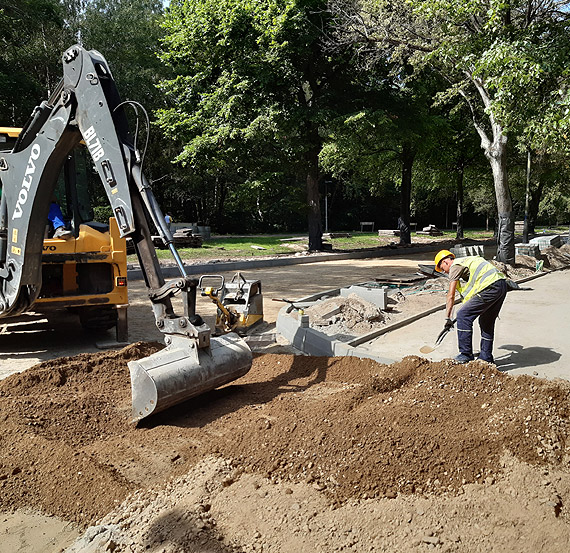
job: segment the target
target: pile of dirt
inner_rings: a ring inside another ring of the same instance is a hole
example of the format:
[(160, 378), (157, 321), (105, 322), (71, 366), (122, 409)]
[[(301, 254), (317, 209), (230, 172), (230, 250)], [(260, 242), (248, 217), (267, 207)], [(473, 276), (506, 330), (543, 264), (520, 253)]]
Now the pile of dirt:
[(303, 551), (324, 553), (378, 551), (438, 551), (464, 553), (533, 553), (537, 551), (556, 553), (566, 550), (570, 533), (567, 520), (561, 514), (561, 503), (570, 493), (567, 474), (552, 469), (536, 470), (505, 454), (501, 461), (503, 474), (480, 484), (465, 484), (459, 494), (434, 495), (424, 494), (400, 495), (396, 498), (354, 499), (337, 508), (331, 508), (319, 488), (304, 483), (274, 482), (255, 474), (241, 472), (222, 459), (208, 458), (200, 462), (182, 477), (176, 479), (163, 488), (137, 492), (94, 527), (90, 528), (66, 553), (146, 552), (183, 553), (296, 553)]
[(508, 279), (515, 280), (523, 279), (536, 274), (537, 259), (530, 256), (522, 255), (517, 255), (515, 258), (515, 265), (513, 266), (507, 264), (496, 260), (490, 260), (491, 263), (505, 275)]
[[(223, 487), (232, 483), (243, 473), (259, 475), (272, 484), (309, 485), (327, 505), (338, 508), (356, 500), (391, 498), (404, 495), (458, 494), (469, 483), (489, 482), (502, 472), (501, 458), (507, 451), (520, 462), (567, 471), (569, 466), (568, 416), (570, 412), (570, 388), (567, 383), (544, 381), (528, 377), (511, 378), (485, 363), (455, 364), (448, 360), (436, 363), (414, 356), (390, 366), (353, 358), (321, 358), (285, 355), (262, 355), (255, 357), (251, 371), (238, 382), (159, 414), (136, 427), (128, 422), (130, 391), (127, 361), (150, 354), (160, 346), (156, 344), (135, 344), (121, 351), (79, 356), (46, 362), (0, 382), (0, 446), (7, 454), (0, 459), (0, 507), (3, 511), (26, 506), (87, 526), (103, 516), (135, 490), (164, 485), (172, 478), (181, 477), (206, 458), (224, 459), (229, 476)], [(560, 487), (556, 502), (557, 516), (569, 518), (567, 488)]]
[(338, 296), (322, 300), (307, 308), (304, 312), (309, 318), (312, 327), (331, 335), (345, 334), (354, 336), (364, 334), (372, 330), (389, 319), (388, 314), (384, 312), (376, 305), (353, 293), (345, 297)]
[[(530, 275), (535, 273), (536, 271), (538, 261), (536, 257), (525, 255), (516, 255), (515, 260), (515, 268), (524, 268), (528, 270), (521, 274), (518, 278), (523, 278)], [(503, 264), (508, 273), (508, 271), (511, 267), (507, 265)]]
[[(545, 269), (558, 269), (570, 266), (570, 245), (565, 244), (560, 247), (550, 247), (541, 251), (539, 259), (531, 256), (523, 255), (517, 255), (515, 260), (516, 262), (515, 270), (520, 267), (524, 267), (532, 272), (536, 272), (537, 263), (541, 261)], [(522, 278), (528, 275), (516, 273), (512, 276), (508, 278)], [(511, 269), (509, 266), (505, 266), (507, 272)]]
[(545, 261), (544, 265), (552, 269), (558, 269), (570, 265), (570, 245), (566, 244), (560, 247), (550, 247), (542, 251), (541, 252), (541, 256)]
[[(353, 293), (345, 297), (337, 296), (322, 299), (304, 310), (304, 314), (308, 315), (310, 326), (317, 330), (342, 341), (352, 339), (357, 336), (369, 333), (444, 303), (447, 294), (448, 280), (444, 278), (433, 278), (412, 286), (389, 290), (386, 309), (381, 309), (375, 304), (364, 299)], [(411, 297), (413, 301), (406, 301)]]

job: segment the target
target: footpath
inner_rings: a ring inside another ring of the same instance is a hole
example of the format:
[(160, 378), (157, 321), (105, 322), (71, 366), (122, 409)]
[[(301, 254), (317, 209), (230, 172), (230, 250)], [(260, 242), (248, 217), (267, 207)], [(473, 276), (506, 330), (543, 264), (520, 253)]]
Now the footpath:
[[(570, 271), (566, 269), (546, 274), (524, 284), (532, 289), (509, 292), (496, 325), (494, 352), (497, 368), (512, 375), (527, 374), (549, 379), (560, 378), (570, 380), (570, 341), (567, 336), (570, 325)], [(456, 333), (452, 332), (446, 337), (440, 347), (430, 354), (425, 355), (418, 352), (421, 346), (432, 343), (443, 328), (444, 312), (440, 311), (427, 316), (404, 327), (382, 336), (370, 344), (370, 348), (380, 351), (386, 357), (397, 360), (413, 353), (435, 361), (455, 356), (458, 352)], [(474, 324), (474, 351), (477, 352), (480, 339), (479, 326)]]

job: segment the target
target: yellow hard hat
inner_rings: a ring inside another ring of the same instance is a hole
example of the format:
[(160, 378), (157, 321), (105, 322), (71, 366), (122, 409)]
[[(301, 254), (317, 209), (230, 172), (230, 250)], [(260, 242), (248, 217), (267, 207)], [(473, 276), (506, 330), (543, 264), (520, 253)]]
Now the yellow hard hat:
[(442, 260), (448, 257), (455, 258), (454, 254), (448, 250), (440, 250), (436, 255), (434, 260), (435, 264), (435, 268), (437, 272), (442, 272), (439, 267), (440, 264)]

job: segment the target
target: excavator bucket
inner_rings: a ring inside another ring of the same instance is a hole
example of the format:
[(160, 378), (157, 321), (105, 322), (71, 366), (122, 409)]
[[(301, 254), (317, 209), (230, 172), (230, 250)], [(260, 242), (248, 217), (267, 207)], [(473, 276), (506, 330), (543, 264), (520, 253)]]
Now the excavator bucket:
[(171, 342), (166, 348), (145, 358), (128, 363), (131, 378), (132, 394), (132, 411), (133, 421), (138, 421), (152, 414), (228, 383), (244, 375), (249, 371), (252, 361), (252, 353), (246, 343), (235, 333), (230, 333), (223, 336), (211, 339), (209, 348), (197, 348), (195, 342), (183, 336), (171, 336)]

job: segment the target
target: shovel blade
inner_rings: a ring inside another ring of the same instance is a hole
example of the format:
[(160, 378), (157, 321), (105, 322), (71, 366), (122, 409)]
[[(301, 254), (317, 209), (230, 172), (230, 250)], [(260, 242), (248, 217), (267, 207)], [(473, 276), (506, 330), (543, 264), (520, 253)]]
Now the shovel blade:
[(435, 349), (435, 347), (427, 345), (425, 345), (420, 348), (420, 352), (426, 354), (433, 352)]
[(230, 333), (223, 336), (211, 339), (209, 348), (197, 348), (195, 343), (189, 338), (173, 336), (170, 344), (162, 350), (142, 359), (128, 363), (131, 378), (132, 398), (132, 413), (133, 421), (138, 421), (148, 416), (237, 379), (249, 372), (252, 361), (252, 353), (245, 341), (236, 334)]

